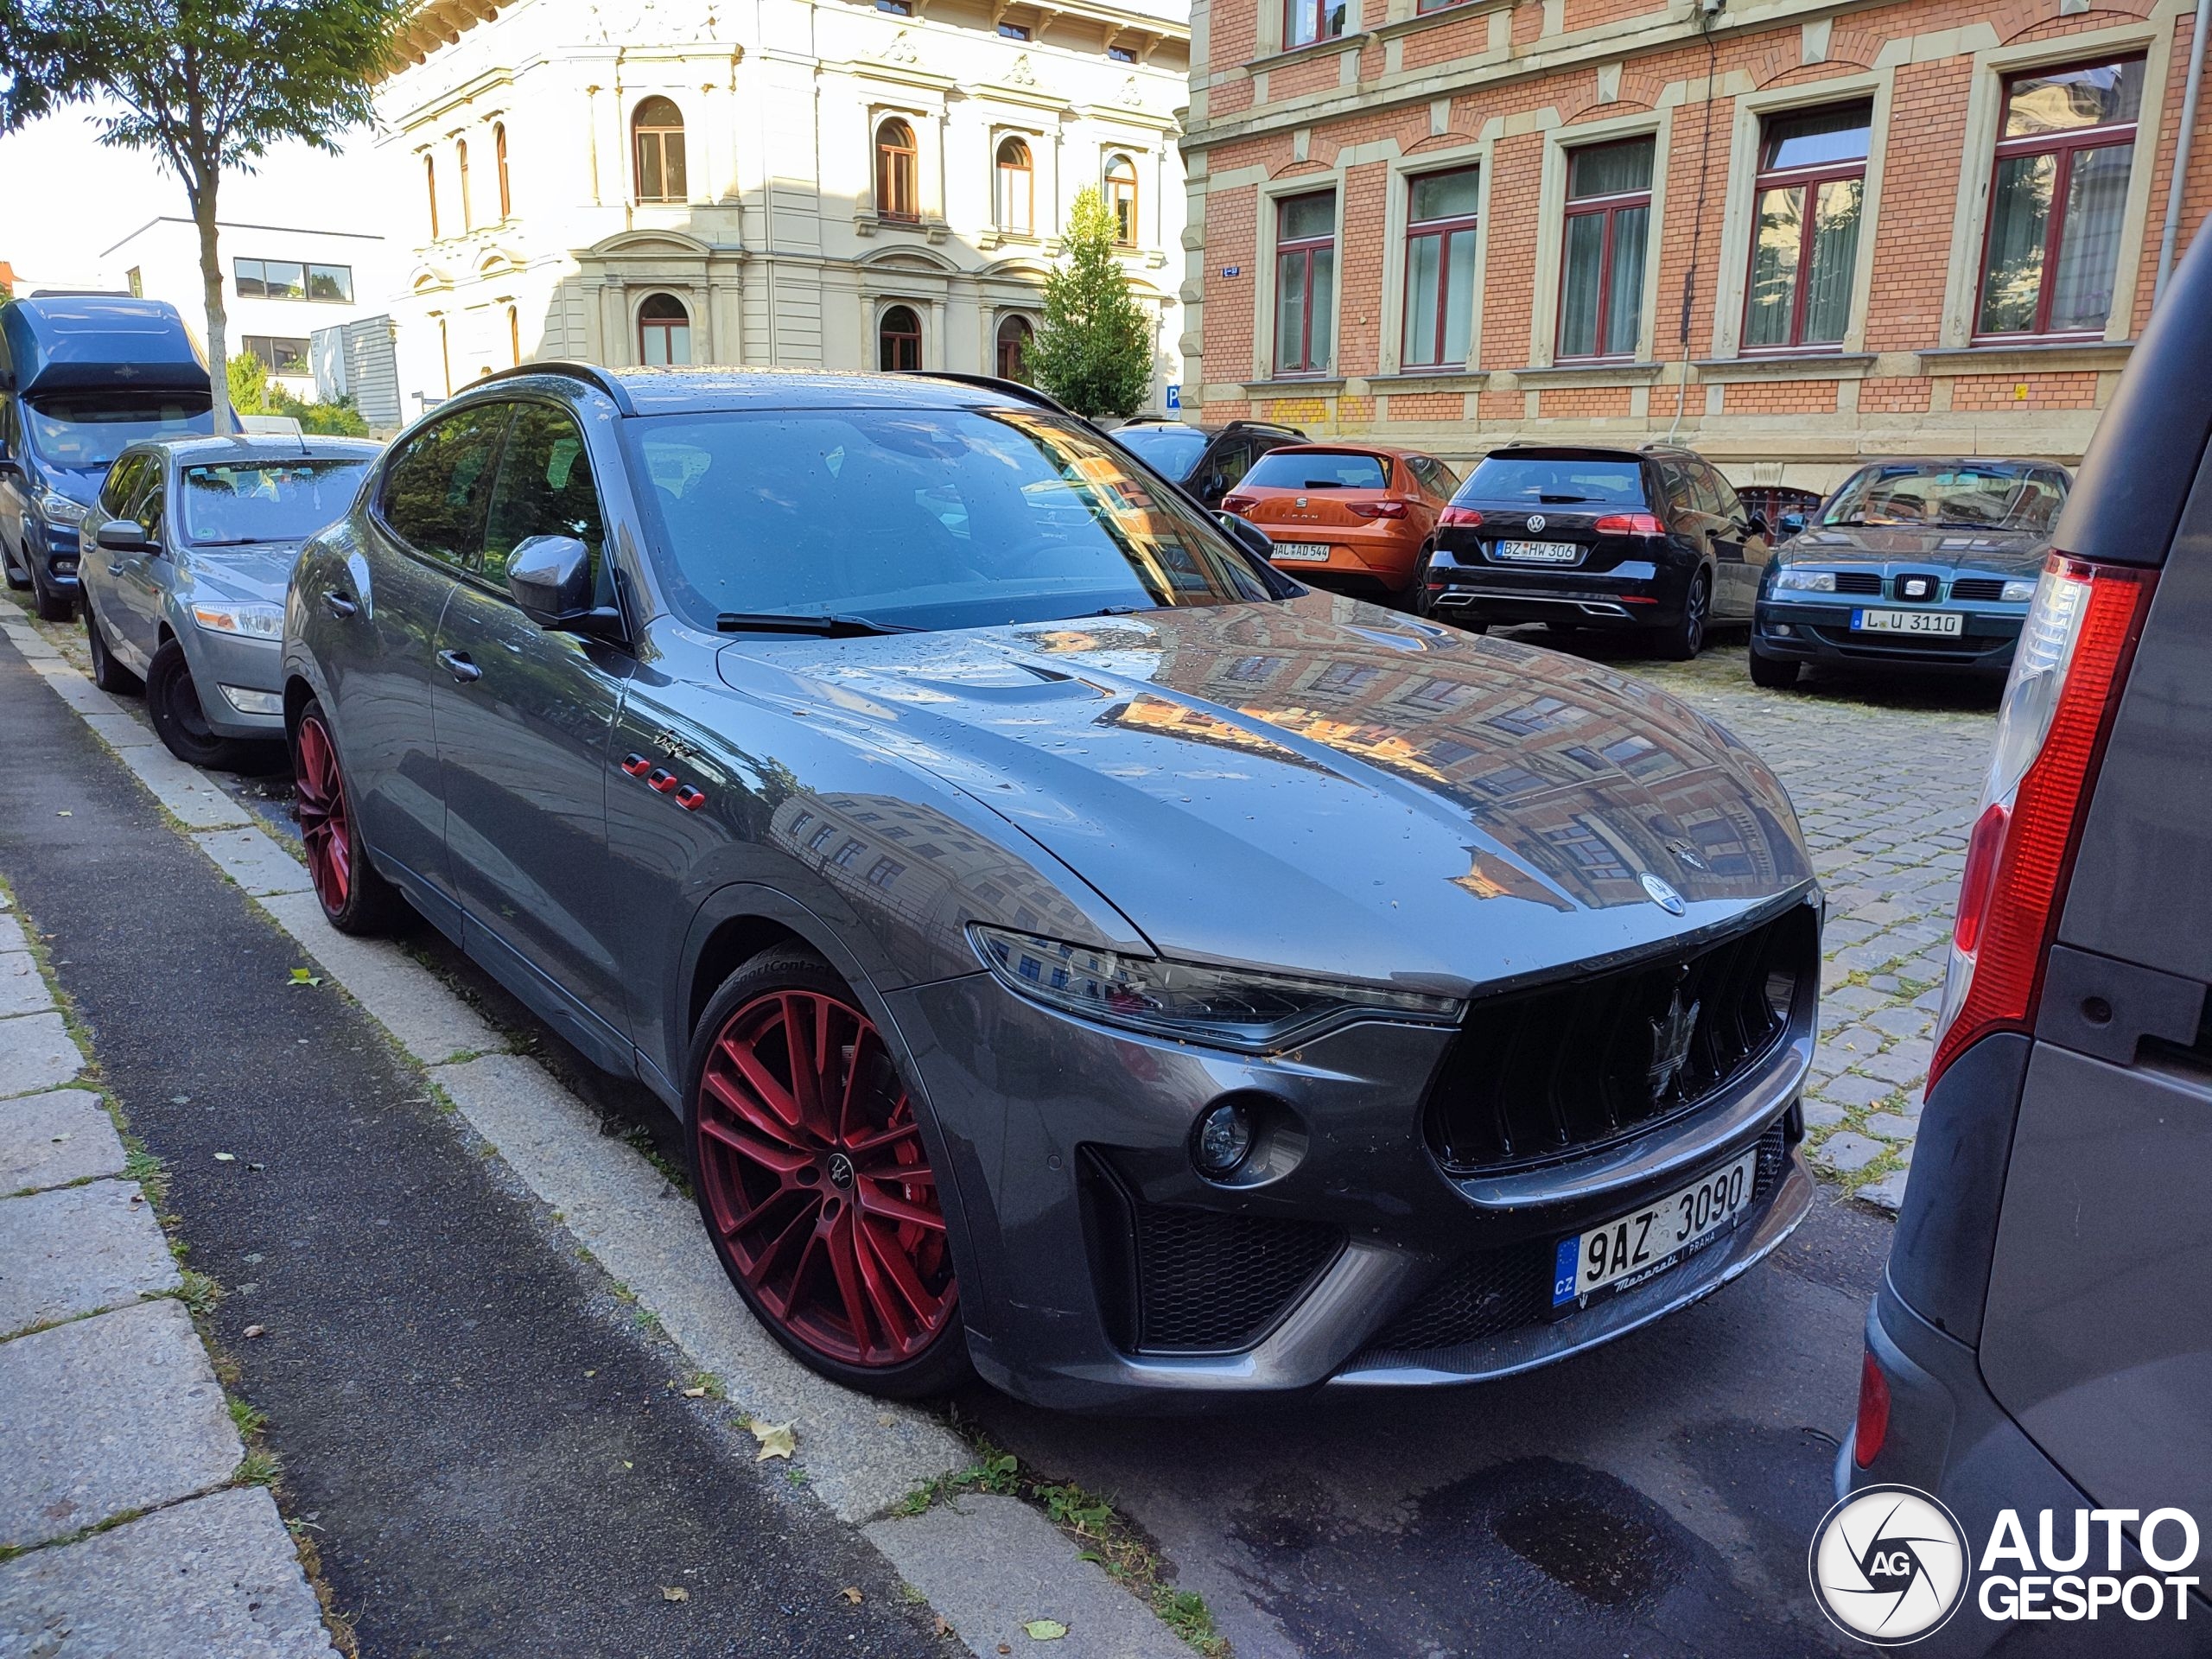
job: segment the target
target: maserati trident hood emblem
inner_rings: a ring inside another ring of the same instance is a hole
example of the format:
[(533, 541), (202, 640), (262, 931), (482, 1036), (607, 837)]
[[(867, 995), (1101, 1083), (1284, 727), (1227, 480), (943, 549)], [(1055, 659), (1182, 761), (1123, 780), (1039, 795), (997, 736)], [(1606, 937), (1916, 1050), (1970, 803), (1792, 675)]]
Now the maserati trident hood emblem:
[(1678, 917), (1686, 913), (1686, 904), (1681, 894), (1669, 883), (1648, 871), (1641, 875), (1641, 884), (1649, 899), (1670, 914)]

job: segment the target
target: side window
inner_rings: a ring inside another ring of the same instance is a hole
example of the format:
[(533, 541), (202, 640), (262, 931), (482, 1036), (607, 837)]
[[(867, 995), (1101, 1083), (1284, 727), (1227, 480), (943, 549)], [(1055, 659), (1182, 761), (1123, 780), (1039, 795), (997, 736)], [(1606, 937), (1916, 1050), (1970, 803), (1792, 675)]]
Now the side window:
[(142, 471), (147, 463), (147, 456), (132, 454), (124, 456), (111, 467), (99, 494), (99, 505), (108, 518), (127, 518), (125, 508), (137, 486)]
[(1717, 470), (1707, 465), (1700, 469), (1706, 474), (1708, 489), (1713, 493), (1717, 504), (1714, 511), (1722, 518), (1733, 524), (1745, 523), (1748, 516), (1734, 490)]
[(477, 405), (439, 422), (407, 441), (386, 467), (378, 507), (388, 528), (415, 550), (459, 567), (469, 563), (478, 549), (499, 442), (513, 406), (503, 403)]
[(576, 537), (591, 548), (595, 578), (601, 575), (603, 524), (587, 450), (580, 429), (568, 413), (550, 404), (520, 404), (503, 451), (498, 480), (491, 496), (479, 573), (504, 586), (508, 562), (516, 546), (532, 537), (550, 535)]
[(1256, 457), (1255, 447), (1248, 440), (1240, 440), (1224, 444), (1217, 452), (1212, 468), (1219, 473), (1224, 489), (1233, 489), (1249, 470)]
[(13, 454), (16, 446), (13, 399), (9, 394), (0, 392), (0, 454)]
[(1657, 473), (1669, 518), (1673, 518), (1682, 514), (1704, 511), (1698, 504), (1688, 469), (1678, 461), (1666, 461), (1657, 463)]
[(160, 539), (165, 521), (167, 463), (159, 454), (141, 455), (138, 469), (121, 516), (140, 522), (152, 538)]

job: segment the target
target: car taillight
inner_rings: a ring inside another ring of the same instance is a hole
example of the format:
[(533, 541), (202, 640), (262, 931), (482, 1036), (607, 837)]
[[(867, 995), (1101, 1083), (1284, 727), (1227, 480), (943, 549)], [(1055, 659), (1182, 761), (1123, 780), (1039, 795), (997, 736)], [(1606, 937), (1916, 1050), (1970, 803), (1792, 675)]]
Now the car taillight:
[(1446, 506), (1440, 515), (1437, 522), (1440, 528), (1454, 527), (1479, 527), (1483, 522), (1483, 515), (1478, 510), (1456, 505)]
[(1891, 1395), (1887, 1380), (1870, 1351), (1863, 1355), (1861, 1381), (1853, 1443), (1853, 1460), (1860, 1470), (1870, 1466), (1880, 1452), (1885, 1442), (1891, 1414)]
[(1224, 497), (1221, 505), (1223, 510), (1239, 514), (1255, 504), (1256, 498), (1246, 494), (1232, 493)]
[(2048, 949), (2072, 867), (2082, 815), (2156, 580), (2154, 572), (2088, 562), (2054, 553), (2047, 563), (2018, 647), (2000, 709), (1993, 755), (1962, 875), (1937, 1041), (1926, 1086), (1929, 1093), (1953, 1059), (1982, 1037), (2000, 1030), (2028, 1031), (2033, 1024)]
[(1402, 519), (1407, 516), (1407, 505), (1402, 501), (1389, 499), (1370, 501), (1357, 501), (1347, 504), (1352, 513), (1363, 518), (1379, 518)]
[(1662, 537), (1667, 533), (1664, 524), (1656, 516), (1647, 512), (1606, 515), (1597, 520), (1593, 529), (1599, 534), (1649, 537)]

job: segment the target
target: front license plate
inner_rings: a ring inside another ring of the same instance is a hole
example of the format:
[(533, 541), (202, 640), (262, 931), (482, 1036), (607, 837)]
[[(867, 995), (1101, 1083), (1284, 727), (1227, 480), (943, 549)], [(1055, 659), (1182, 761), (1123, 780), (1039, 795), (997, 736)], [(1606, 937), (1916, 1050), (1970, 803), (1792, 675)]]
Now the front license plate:
[(1295, 542), (1276, 542), (1272, 548), (1272, 556), (1274, 559), (1298, 562), (1325, 562), (1329, 558), (1332, 550), (1328, 544)]
[(1669, 1268), (1730, 1229), (1751, 1201), (1758, 1159), (1756, 1147), (1697, 1182), (1661, 1199), (1577, 1236), (1560, 1240), (1557, 1248), (1553, 1306), (1558, 1307), (1607, 1289), (1627, 1287)]
[(1955, 636), (1963, 634), (1963, 616), (1957, 613), (1901, 611), (1859, 608), (1853, 611), (1852, 624), (1853, 630), (1912, 634)]
[(1585, 550), (1580, 544), (1546, 541), (1502, 540), (1492, 543), (1491, 557), (1501, 562), (1548, 564), (1573, 564), (1580, 561)]

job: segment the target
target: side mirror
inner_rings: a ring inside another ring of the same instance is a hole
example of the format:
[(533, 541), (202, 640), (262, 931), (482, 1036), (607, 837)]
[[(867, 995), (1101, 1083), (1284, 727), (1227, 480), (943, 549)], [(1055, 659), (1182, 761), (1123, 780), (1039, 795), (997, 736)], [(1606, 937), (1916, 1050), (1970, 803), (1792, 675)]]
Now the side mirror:
[(1781, 515), (1777, 527), (1781, 537), (1786, 539), (1800, 534), (1805, 530), (1807, 524), (1806, 515), (1801, 512), (1789, 512)]
[(572, 625), (592, 610), (592, 582), (589, 550), (580, 539), (564, 536), (537, 536), (525, 539), (512, 550), (507, 567), (508, 593), (524, 613), (541, 628), (560, 628)]
[(1264, 561), (1273, 559), (1273, 541), (1263, 529), (1234, 514), (1224, 512), (1217, 514), (1217, 521), (1229, 537), (1248, 553)]
[(0, 477), (16, 477), (20, 478), (22, 474), (20, 464), (11, 458), (3, 454), (0, 454)]
[(1764, 515), (1755, 512), (1747, 518), (1746, 534), (1764, 539), (1770, 538), (1771, 532)]
[(149, 535), (144, 527), (132, 520), (110, 519), (101, 524), (96, 533), (95, 541), (100, 548), (111, 551), (124, 553), (159, 552), (159, 546)]

